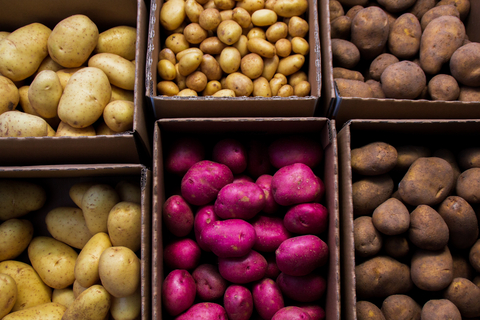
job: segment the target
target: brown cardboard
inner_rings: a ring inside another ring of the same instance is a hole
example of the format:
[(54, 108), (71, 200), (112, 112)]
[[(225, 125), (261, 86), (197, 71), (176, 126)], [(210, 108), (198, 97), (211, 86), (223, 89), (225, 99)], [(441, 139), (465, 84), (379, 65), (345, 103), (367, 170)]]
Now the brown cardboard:
[(147, 163), (151, 156), (151, 137), (153, 125), (146, 104), (144, 81), (145, 77), (145, 56), (147, 40), (148, 10), (143, 0), (68, 1), (54, 0), (39, 1), (29, 0), (3, 2), (0, 17), (2, 31), (12, 31), (29, 23), (40, 22), (53, 29), (57, 23), (73, 14), (84, 14), (90, 17), (97, 25), (100, 32), (112, 27), (120, 25), (127, 25), (137, 28), (136, 61), (136, 75), (134, 95), (135, 110), (133, 130), (112, 136), (78, 137), (54, 137), (0, 138), (0, 165), (28, 165), (82, 163)]
[[(341, 128), (345, 122), (351, 119), (471, 119), (480, 118), (480, 102), (440, 101), (424, 100), (378, 99), (347, 97), (340, 97), (333, 81), (333, 75), (332, 52), (330, 34), (330, 23), (329, 14), (323, 14), (321, 17), (322, 51), (323, 77), (324, 81), (323, 86), (324, 90), (321, 110), (325, 110), (326, 116), (336, 120), (337, 128)], [(480, 2), (476, 1), (471, 1), (471, 7), (470, 14), (465, 23), (467, 34), (471, 41), (480, 42), (480, 37), (479, 28)], [(328, 0), (320, 0), (320, 6), (329, 11), (328, 5), (323, 7), (323, 4), (328, 2)]]
[(330, 216), (327, 243), (330, 249), (329, 271), (327, 280), (328, 286), (326, 294), (326, 319), (333, 320), (340, 320), (340, 268), (339, 245), (340, 222), (338, 218), (338, 176), (336, 132), (334, 121), (324, 118), (219, 118), (213, 119), (200, 118), (196, 119), (162, 119), (157, 121), (154, 132), (153, 199), (153, 211), (152, 284), (152, 319), (162, 319), (161, 287), (164, 276), (163, 261), (162, 223), (161, 212), (164, 201), (171, 193), (174, 185), (165, 180), (165, 175), (163, 169), (164, 143), (179, 134), (190, 133), (198, 134), (207, 141), (214, 141), (223, 135), (235, 133), (244, 136), (262, 137), (266, 136), (274, 137), (285, 134), (310, 134), (321, 143), (324, 148), (324, 181), (326, 188), (325, 205), (328, 209)]
[[(151, 320), (151, 191), (151, 171), (141, 164), (112, 164), (92, 165), (57, 165), (35, 166), (20, 166), (0, 167), (0, 179), (20, 179), (37, 183), (45, 188), (47, 195), (47, 200), (42, 208), (26, 215), (21, 219), (28, 219), (34, 224), (34, 236), (50, 236), (45, 221), (45, 217), (49, 211), (62, 206), (71, 207), (77, 207), (69, 196), (69, 188), (76, 183), (90, 181), (109, 184), (114, 187), (117, 182), (125, 180), (137, 184), (141, 187), (141, 214), (142, 218), (141, 233), (141, 247), (140, 251), (141, 265), (141, 320)], [(26, 251), (19, 256), (18, 260), (28, 263), (28, 256)]]
[(146, 94), (154, 111), (155, 119), (183, 117), (274, 117), (311, 116), (315, 115), (321, 92), (322, 81), (318, 15), (317, 1), (309, 0), (308, 19), (310, 30), (308, 37), (308, 41), (310, 45), (310, 53), (305, 63), (308, 67), (308, 79), (311, 85), (311, 96), (303, 97), (290, 97), (286, 98), (274, 97), (270, 98), (256, 97), (217, 98), (209, 97), (166, 97), (157, 95), (157, 72), (158, 54), (163, 47), (164, 39), (160, 25), (159, 16), (163, 0), (152, 0), (150, 10), (150, 23), (149, 27), (146, 69)]
[(426, 146), (433, 151), (442, 148), (447, 148), (453, 151), (472, 145), (471, 141), (478, 139), (479, 135), (478, 127), (480, 123), (475, 120), (415, 120), (411, 119), (405, 120), (366, 120), (356, 119), (347, 122), (338, 134), (340, 193), (341, 246), (342, 310), (343, 318), (347, 320), (357, 320), (356, 309), (355, 255), (354, 245), (353, 226), (354, 217), (353, 213), (351, 155), (351, 150), (371, 142), (380, 141), (389, 143), (393, 145), (415, 145)]

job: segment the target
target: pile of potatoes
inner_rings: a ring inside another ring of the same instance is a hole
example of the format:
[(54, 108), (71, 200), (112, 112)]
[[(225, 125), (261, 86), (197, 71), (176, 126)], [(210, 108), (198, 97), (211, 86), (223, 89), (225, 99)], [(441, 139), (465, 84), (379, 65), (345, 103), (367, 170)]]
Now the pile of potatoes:
[(308, 0), (173, 0), (169, 0), (162, 5), (159, 17), (162, 31), (165, 36), (164, 48), (159, 53), (157, 69), (160, 80), (157, 84), (158, 94), (168, 96), (204, 96), (227, 97), (252, 96), (267, 97), (278, 96), (282, 97), (295, 96), (303, 97), (309, 95), (311, 88), (305, 68), (305, 60), (310, 51), (310, 45), (306, 39), (309, 29), (309, 24), (305, 16), (308, 8)]
[(470, 0), (407, 0), (403, 1), (391, 0), (329, 0), (333, 69), (333, 76), (340, 95), (345, 97), (412, 99), (421, 99), (447, 101), (480, 101), (480, 78), (478, 74), (480, 55), (480, 43), (468, 41), (464, 23), (470, 13)]
[(263, 139), (233, 136), (216, 139), (187, 135), (173, 140), (166, 150), (164, 161), (168, 193), (162, 209), (163, 260), (165, 277), (161, 289), (163, 319), (191, 320), (196, 319), (220, 319), (229, 320), (272, 319), (277, 320), (292, 319), (321, 320), (325, 318), (324, 306), (328, 272), (329, 246), (324, 241), (328, 226), (328, 210), (320, 202), (324, 199), (325, 187), (320, 177), (323, 160), (323, 149), (316, 140), (304, 135), (286, 135)]
[(128, 26), (116, 26), (100, 33), (96, 24), (88, 16), (77, 14), (63, 19), (52, 30), (41, 23), (35, 22), (19, 28), (11, 32), (0, 32), (0, 137), (84, 136), (111, 135), (133, 129), (134, 111), (134, 101), (136, 28)]
[(72, 202), (72, 206), (60, 206), (49, 211), (44, 218), (48, 233), (43, 230), (37, 230), (31, 217), (41, 211), (47, 200), (47, 190), (42, 184), (23, 180), (9, 180), (1, 179), (0, 184), (0, 293), (0, 318), (6, 320), (49, 319), (53, 320), (82, 319), (104, 319), (127, 320), (139, 319), (141, 311), (140, 258), (139, 260), (141, 224), (140, 187), (134, 183), (124, 180), (113, 185), (91, 181), (75, 183), (67, 192)]
[(407, 144), (394, 145), (386, 142), (377, 141), (354, 148), (351, 152), (352, 186), (354, 229), (356, 290), (357, 300), (356, 310), (358, 319), (397, 319), (400, 313), (403, 319), (435, 319), (446, 318), (453, 319), (480, 318), (480, 246), (478, 212), (480, 200), (480, 149), (476, 147), (461, 147), (455, 150), (444, 148), (435, 149), (423, 145)]

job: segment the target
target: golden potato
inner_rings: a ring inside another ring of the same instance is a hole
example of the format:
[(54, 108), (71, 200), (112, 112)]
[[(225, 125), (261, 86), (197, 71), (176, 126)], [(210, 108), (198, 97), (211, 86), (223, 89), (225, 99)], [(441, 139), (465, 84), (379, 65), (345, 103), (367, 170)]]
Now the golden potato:
[(221, 84), (220, 82), (216, 80), (211, 80), (213, 81), (209, 81), (206, 86), (201, 95), (204, 96), (210, 96), (217, 92), (221, 90)]
[(22, 219), (9, 219), (0, 224), (0, 261), (8, 260), (13, 259), (19, 256), (27, 247), (33, 237), (33, 227), (32, 223), (28, 220)]
[(234, 97), (236, 96), (234, 91), (230, 89), (222, 89), (216, 92), (211, 96), (215, 97)]
[(268, 81), (265, 77), (259, 77), (253, 81), (253, 90), (252, 95), (254, 96), (267, 97), (271, 97), (272, 95), (270, 85)]
[(186, 0), (185, 3), (185, 13), (189, 20), (194, 23), (198, 23), (199, 22), (199, 18), (201, 14), (204, 10), (203, 6), (201, 4), (194, 0)]
[(174, 80), (176, 77), (176, 69), (174, 64), (168, 60), (164, 59), (159, 61), (157, 65), (157, 70), (159, 75), (161, 79), (169, 81), (170, 80)]
[(45, 217), (45, 221), (48, 230), (52, 237), (76, 249), (82, 249), (92, 236), (87, 227), (86, 222), (81, 209), (72, 207), (58, 207), (49, 211)]
[(9, 111), (15, 110), (20, 101), (20, 97), (19, 90), (15, 84), (8, 78), (0, 75), (0, 95), (2, 96), (2, 100), (0, 102), (0, 114)]
[(226, 79), (226, 82), (225, 89), (230, 89), (234, 91), (235, 92), (235, 96), (249, 96), (252, 94), (253, 90), (253, 81), (249, 78), (241, 73), (237, 72), (236, 72), (229, 74)]
[[(165, 47), (173, 51), (174, 55), (184, 50), (189, 48), (190, 46), (189, 42), (187, 41), (185, 36), (181, 33), (173, 33), (166, 38), (165, 43)], [(182, 0), (175, 0), (178, 1), (184, 1)]]
[(134, 90), (135, 78), (135, 65), (128, 60), (118, 55), (109, 53), (98, 53), (91, 57), (88, 61), (88, 67), (95, 67), (103, 71), (107, 75), (108, 79), (111, 84), (123, 89), (128, 90)]
[(178, 74), (185, 77), (196, 70), (200, 65), (202, 61), (203, 57), (203, 55), (199, 53), (196, 52), (192, 52), (185, 55), (179, 60), (178, 67)]
[(186, 26), (185, 27), (183, 33), (186, 39), (190, 44), (194, 44), (195, 45), (200, 43), (208, 37), (208, 31), (204, 29), (197, 23), (191, 23)]
[(104, 109), (103, 113), (103, 117), (104, 121), (109, 128), (116, 132), (123, 132), (133, 130), (134, 114), (135, 110), (135, 106), (132, 101), (120, 100), (116, 100), (107, 104)]
[(294, 16), (293, 15), (288, 22), (288, 32), (291, 37), (305, 37), (307, 34), (309, 29), (309, 25), (307, 21), (300, 17)]
[(198, 93), (195, 91), (191, 89), (187, 88), (186, 88), (182, 90), (176, 95), (179, 96), (187, 96), (185, 97), (194, 96), (198, 96)]
[(96, 46), (93, 53), (111, 53), (116, 54), (128, 60), (132, 60), (135, 59), (136, 37), (136, 28), (124, 25), (123, 25), (110, 28), (100, 33), (98, 39)]
[(242, 34), (242, 28), (236, 21), (232, 20), (227, 20), (220, 22), (220, 23), (217, 28), (217, 36), (224, 44), (228, 45), (232, 45), (239, 40), (239, 39)]
[(251, 16), (256, 10), (258, 10), (263, 9), (265, 6), (265, 1), (263, 0), (240, 0), (239, 2), (238, 0), (236, 6), (239, 7), (243, 8), (249, 12)]
[(292, 44), (289, 40), (284, 38), (285, 39), (279, 39), (279, 40), (275, 42), (275, 49), (276, 55), (277, 55), (282, 58), (288, 57), (291, 54), (292, 50)]
[(163, 48), (159, 53), (158, 61), (164, 60), (164, 59), (169, 61), (173, 64), (175, 65), (176, 63), (176, 59), (175, 54), (171, 49), (167, 48)]
[(52, 302), (55, 302), (60, 304), (68, 308), (73, 302), (75, 299), (74, 293), (72, 288), (68, 287), (69, 288), (61, 289), (54, 289), (52, 293)]
[(55, 136), (55, 130), (41, 117), (21, 112), (15, 111), (7, 111), (0, 115), (0, 137), (34, 137)]
[(218, 62), (221, 68), (225, 73), (230, 74), (236, 72), (240, 67), (242, 58), (240, 52), (234, 47), (229, 46), (225, 48), (224, 48), (221, 53)]
[(176, 0), (172, 1), (168, 1), (163, 4), (160, 10), (160, 23), (163, 28), (170, 31), (174, 30), (181, 26), (184, 21), (186, 16), (185, 7), (186, 4), (184, 0)]
[(68, 81), (72, 75), (72, 74), (85, 67), (78, 67), (80, 68), (75, 68), (61, 69), (57, 71), (56, 72), (62, 86), (63, 91)]
[(95, 184), (86, 191), (83, 197), (81, 207), (83, 211), (87, 226), (92, 235), (93, 235), (99, 232), (108, 232), (107, 223), (109, 211), (120, 201), (120, 197), (113, 187), (107, 184)]
[(80, 208), (81, 208), (82, 202), (83, 197), (86, 191), (92, 186), (96, 184), (95, 182), (78, 182), (80, 183), (76, 183), (70, 187), (69, 192), (69, 196), (74, 203)]
[(201, 51), (205, 54), (216, 55), (221, 53), (221, 52), (227, 45), (222, 42), (219, 38), (215, 36), (216, 37), (210, 37), (201, 42), (199, 47)]
[(142, 307), (141, 298), (141, 291), (139, 287), (135, 293), (129, 296), (121, 298), (112, 297), (112, 301), (110, 311), (114, 319), (119, 320), (129, 320), (136, 319), (140, 316)]
[(122, 89), (113, 85), (111, 85), (111, 89), (112, 93), (110, 101), (121, 100), (134, 101), (134, 91), (132, 90), (128, 90)]
[[(178, 94), (180, 90), (178, 86), (175, 82), (171, 81), (160, 81), (157, 85), (157, 90), (159, 95), (173, 96)], [(114, 132), (113, 129), (112, 132)]]
[(280, 59), (277, 70), (277, 73), (280, 73), (286, 76), (292, 75), (293, 74), (299, 71), (303, 66), (305, 62), (305, 56), (301, 54), (294, 54), (287, 57)]
[(247, 43), (248, 50), (253, 53), (256, 53), (261, 56), (265, 58), (270, 58), (274, 57), (276, 53), (275, 46), (266, 40), (259, 38), (250, 38)]
[(241, 59), (241, 63), (240, 66), (242, 73), (248, 77), (253, 80), (261, 76), (263, 72), (264, 64), (263, 60), (261, 56), (255, 53), (250, 53), (245, 56)]
[(49, 70), (39, 72), (30, 85), (28, 91), (28, 99), (33, 109), (43, 118), (53, 118), (57, 116), (57, 112), (58, 104), (63, 93), (63, 89), (57, 74), (55, 71)]
[(31, 212), (41, 209), (46, 201), (46, 191), (41, 185), (26, 181), (4, 179), (0, 179), (0, 220), (7, 220), (21, 217)]
[(273, 9), (277, 15), (281, 17), (285, 17), (302, 16), (307, 10), (309, 5), (307, 0), (277, 0), (274, 5)]
[(65, 310), (62, 320), (77, 320), (80, 314), (85, 319), (100, 320), (104, 320), (107, 315), (108, 315), (112, 300), (111, 296), (103, 286), (99, 285), (94, 285), (81, 292), (73, 303)]
[(232, 12), (232, 19), (238, 23), (242, 28), (247, 28), (252, 22), (252, 18), (249, 12), (243, 8), (241, 7), (235, 7)]
[(217, 8), (207, 8), (200, 13), (198, 22), (201, 27), (205, 30), (215, 30), (218, 26), (222, 20), (220, 12)]
[(0, 291), (2, 294), (0, 297), (0, 318), (2, 318), (9, 313), (12, 309), (16, 301), (18, 292), (16, 283), (14, 279), (10, 276), (6, 274), (0, 273)]
[(7, 315), (1, 319), (10, 320), (61, 320), (64, 313), (67, 308), (59, 303), (53, 302), (47, 302), (49, 303), (42, 304), (18, 311), (13, 312)]
[(276, 73), (279, 62), (279, 55), (275, 55), (271, 58), (265, 58), (264, 61), (264, 67), (262, 75), (262, 77), (266, 78), (268, 82), (269, 81), (273, 78), (274, 74)]
[(113, 246), (123, 246), (128, 248), (135, 252), (140, 249), (141, 241), (141, 207), (138, 203), (126, 201), (121, 201), (112, 208), (109, 213), (107, 222), (108, 234), (112, 242)]
[(134, 202), (140, 204), (141, 202), (141, 190), (139, 185), (128, 181), (122, 180), (115, 185), (115, 189), (117, 193), (118, 193), (120, 197), (120, 201), (125, 201)]
[(222, 76), (222, 69), (219, 63), (212, 55), (208, 54), (204, 54), (203, 57), (202, 61), (200, 65), (200, 71), (206, 76), (207, 80), (211, 81), (214, 80), (220, 80)]

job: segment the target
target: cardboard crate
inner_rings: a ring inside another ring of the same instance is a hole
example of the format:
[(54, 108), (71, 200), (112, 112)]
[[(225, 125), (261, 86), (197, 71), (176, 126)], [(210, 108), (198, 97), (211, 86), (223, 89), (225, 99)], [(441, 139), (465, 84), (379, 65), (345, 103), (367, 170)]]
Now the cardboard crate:
[(29, 0), (4, 1), (0, 13), (0, 30), (11, 32), (18, 28), (34, 22), (43, 23), (52, 30), (62, 20), (74, 14), (84, 14), (90, 17), (96, 24), (100, 33), (114, 26), (126, 25), (137, 28), (136, 59), (136, 75), (134, 95), (135, 110), (133, 130), (112, 136), (56, 137), (0, 138), (0, 165), (28, 165), (82, 163), (149, 163), (151, 156), (151, 138), (153, 130), (153, 122), (150, 109), (146, 107), (146, 102), (144, 81), (145, 77), (145, 56), (147, 40), (148, 16), (148, 10), (143, 0), (68, 1), (54, 0), (37, 1)]
[(168, 319), (162, 312), (161, 288), (164, 277), (163, 254), (162, 219), (162, 206), (165, 201), (179, 186), (178, 181), (173, 184), (164, 171), (163, 159), (165, 147), (170, 140), (181, 134), (194, 134), (210, 144), (226, 136), (234, 134), (240, 137), (265, 138), (273, 138), (288, 134), (308, 134), (317, 139), (324, 149), (323, 173), (320, 175), (326, 185), (326, 193), (322, 202), (327, 208), (329, 212), (329, 222), (327, 234), (321, 236), (328, 245), (330, 257), (328, 264), (327, 290), (324, 299), (327, 320), (340, 320), (340, 281), (339, 238), (340, 228), (338, 216), (338, 178), (336, 134), (334, 121), (324, 118), (219, 118), (215, 119), (199, 118), (197, 119), (164, 119), (156, 121), (154, 141), (153, 192), (153, 220), (152, 275), (153, 279), (152, 298), (152, 311), (153, 319)]
[(167, 118), (198, 117), (307, 117), (316, 115), (316, 110), (320, 99), (322, 83), (321, 62), (318, 12), (317, 1), (309, 0), (309, 6), (306, 19), (309, 23), (310, 28), (307, 39), (310, 45), (310, 52), (306, 59), (303, 69), (308, 68), (308, 80), (311, 86), (310, 96), (304, 97), (290, 97), (286, 98), (276, 97), (269, 98), (257, 97), (237, 97), (233, 98), (223, 97), (216, 98), (212, 97), (174, 97), (158, 96), (157, 91), (158, 75), (157, 71), (158, 55), (164, 46), (165, 36), (160, 24), (159, 14), (164, 0), (151, 0), (150, 23), (149, 27), (146, 69), (146, 94), (148, 98), (156, 119)]
[[(348, 119), (473, 119), (480, 118), (480, 102), (441, 101), (425, 100), (391, 99), (382, 99), (347, 97), (341, 97), (336, 88), (333, 78), (332, 48), (330, 34), (330, 24), (328, 0), (320, 0), (320, 7), (326, 10), (320, 12), (321, 16), (320, 20), (322, 55), (323, 89), (322, 94), (321, 107), (326, 117), (336, 120), (337, 128), (341, 128)], [(471, 1), (471, 8), (469, 16), (465, 22), (464, 21), (468, 37), (471, 41), (480, 42), (479, 24), (480, 8), (480, 2), (476, 1)]]
[[(34, 236), (51, 236), (46, 225), (45, 218), (48, 212), (59, 207), (77, 207), (69, 195), (69, 190), (75, 183), (84, 182), (104, 183), (115, 187), (116, 183), (125, 180), (138, 185), (141, 189), (141, 249), (137, 254), (141, 260), (141, 320), (151, 320), (151, 203), (152, 181), (151, 171), (141, 164), (87, 164), (85, 165), (56, 165), (34, 166), (20, 166), (0, 167), (0, 179), (22, 180), (35, 183), (41, 186), (46, 190), (47, 196), (46, 202), (42, 208), (27, 214), (20, 219), (29, 219), (34, 225)], [(12, 259), (29, 263), (27, 249), (18, 258)], [(80, 250), (75, 249), (78, 253)]]
[[(357, 320), (356, 307), (357, 297), (356, 293), (354, 233), (353, 222), (355, 218), (353, 212), (352, 185), (354, 178), (351, 168), (351, 150), (365, 145), (372, 142), (381, 141), (396, 146), (411, 145), (428, 147), (432, 152), (443, 147), (455, 153), (464, 148), (475, 146), (471, 141), (480, 137), (478, 120), (394, 120), (356, 119), (347, 122), (338, 134), (340, 193), (341, 248), (342, 310), (343, 318), (347, 320)], [(394, 185), (401, 178), (397, 176), (394, 180)]]

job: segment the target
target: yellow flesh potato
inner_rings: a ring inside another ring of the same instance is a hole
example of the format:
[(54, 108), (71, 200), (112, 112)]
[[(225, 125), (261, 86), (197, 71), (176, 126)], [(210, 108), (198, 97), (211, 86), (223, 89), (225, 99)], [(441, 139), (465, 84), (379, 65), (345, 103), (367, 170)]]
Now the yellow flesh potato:
[(15, 111), (9, 111), (0, 115), (0, 137), (37, 137), (52, 136), (56, 133), (51, 126), (43, 119), (41, 117), (21, 112)]
[(100, 285), (93, 285), (81, 293), (64, 313), (62, 320), (76, 320), (81, 319), (100, 320), (104, 320), (108, 314), (111, 304), (111, 295)]
[(4, 317), (2, 320), (61, 320), (64, 313), (67, 308), (59, 303), (51, 302), (47, 303), (11, 313)]
[(81, 209), (72, 207), (58, 207), (48, 212), (45, 218), (46, 225), (49, 232), (55, 239), (65, 243), (73, 248), (82, 249), (92, 236), (88, 229)]
[(134, 104), (132, 101), (120, 100), (116, 100), (109, 103), (104, 109), (103, 118), (107, 126), (112, 130), (116, 132), (121, 132), (128, 131), (133, 129), (134, 113)]
[(116, 204), (110, 211), (107, 223), (108, 231), (111, 241), (114, 246), (125, 246), (135, 252), (140, 250), (141, 242), (141, 207), (138, 203), (123, 201)]
[(85, 193), (82, 200), (82, 207), (84, 215), (88, 228), (93, 235), (99, 232), (108, 232), (107, 225), (108, 215), (110, 211), (120, 200), (119, 196), (112, 186), (105, 184), (96, 184), (88, 189)]
[(63, 89), (57, 74), (55, 71), (49, 70), (45, 70), (38, 73), (29, 87), (28, 92), (28, 98), (33, 109), (43, 118), (53, 118), (57, 116), (57, 109), (59, 101), (62, 95)]
[(111, 84), (123, 89), (128, 90), (134, 90), (135, 78), (135, 65), (128, 60), (116, 54), (108, 53), (100, 53), (91, 57), (88, 61), (88, 67), (95, 67), (101, 69), (107, 76)]
[(99, 34), (98, 41), (94, 51), (97, 53), (113, 53), (119, 55), (128, 60), (132, 60), (135, 59), (136, 40), (136, 28), (128, 26), (116, 26), (105, 31)]
[(32, 223), (28, 220), (20, 219), (10, 219), (0, 224), (0, 261), (2, 261), (16, 258), (18, 256), (27, 248), (33, 236), (33, 227)]
[(2, 97), (0, 100), (0, 114), (9, 111), (15, 110), (20, 100), (19, 91), (14, 83), (8, 78), (0, 75), (0, 97)]
[(0, 292), (2, 293), (0, 296), (0, 320), (11, 311), (16, 301), (17, 297), (17, 286), (14, 279), (10, 276), (6, 274), (0, 274)]

